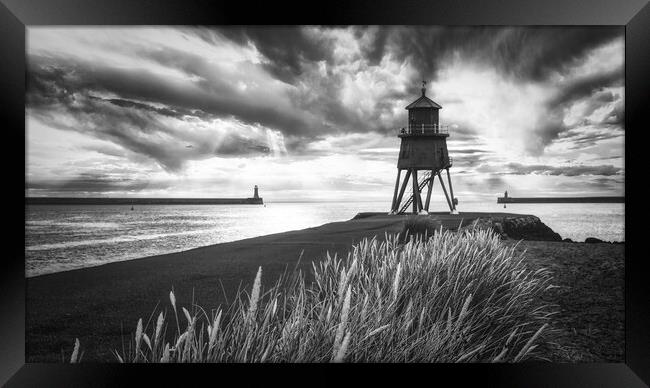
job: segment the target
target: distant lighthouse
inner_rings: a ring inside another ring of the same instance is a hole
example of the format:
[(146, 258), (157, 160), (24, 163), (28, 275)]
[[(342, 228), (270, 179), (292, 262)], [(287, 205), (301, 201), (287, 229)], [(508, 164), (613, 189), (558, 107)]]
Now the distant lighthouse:
[(253, 197), (247, 198), (245, 199), (246, 203), (253, 204), (263, 204), (263, 198), (259, 196), (259, 190), (257, 185), (255, 185), (253, 189)]
[[(412, 204), (412, 213), (417, 214), (428, 214), (433, 187), (434, 179), (437, 175), (450, 210), (451, 214), (457, 214), (456, 206), (458, 201), (454, 196), (449, 169), (452, 165), (452, 160), (449, 156), (446, 141), (449, 136), (448, 129), (439, 124), (439, 110), (443, 107), (426, 97), (426, 82), (423, 81), (420, 97), (405, 108), (408, 112), (408, 126), (400, 130), (398, 135), (401, 139), (401, 143), (397, 167), (398, 171), (394, 191), (390, 214), (403, 214)], [(448, 193), (443, 179), (441, 175), (441, 170), (446, 170), (449, 189)], [(410, 192), (405, 195), (409, 180), (412, 182)], [(407, 171), (404, 180), (400, 183), (402, 171)], [(423, 204), (422, 195), (426, 186), (426, 200)]]

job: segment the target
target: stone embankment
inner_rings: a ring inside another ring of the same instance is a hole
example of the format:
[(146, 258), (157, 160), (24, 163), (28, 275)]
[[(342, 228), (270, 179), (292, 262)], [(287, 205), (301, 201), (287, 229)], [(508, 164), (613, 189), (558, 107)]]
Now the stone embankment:
[(562, 241), (561, 236), (541, 221), (538, 217), (530, 215), (519, 215), (515, 216), (494, 217), (484, 218), (478, 218), (471, 224), (461, 229), (469, 228), (492, 229), (504, 239), (544, 241)]

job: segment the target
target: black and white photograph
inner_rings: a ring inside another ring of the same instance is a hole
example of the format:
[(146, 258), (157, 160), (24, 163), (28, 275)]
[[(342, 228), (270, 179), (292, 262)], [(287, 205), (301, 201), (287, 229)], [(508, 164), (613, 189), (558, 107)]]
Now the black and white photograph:
[(3, 248), (0, 263), (0, 386), (14, 387), (238, 385), (325, 385), (362, 384), (517, 387), (647, 387), (650, 382), (649, 292), (645, 264), (644, 141), (650, 85), (650, 6), (647, 0), (585, 2), (577, 1), (360, 1), (294, 4), (186, 0), (83, 0), (0, 0), (0, 120), (3, 124)]
[(270, 363), (555, 362), (624, 362), (625, 142), (625, 29), (619, 26), (187, 26), (35, 26), (26, 28), (25, 189), (26, 362), (44, 363)]

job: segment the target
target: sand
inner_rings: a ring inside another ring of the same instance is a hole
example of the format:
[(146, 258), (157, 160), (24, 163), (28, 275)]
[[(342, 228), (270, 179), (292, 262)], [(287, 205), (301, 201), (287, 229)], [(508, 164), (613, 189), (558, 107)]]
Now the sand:
[[(128, 344), (138, 319), (143, 317), (145, 324), (158, 303), (169, 310), (169, 292), (173, 287), (179, 306), (189, 306), (192, 300), (205, 308), (213, 308), (232, 299), (239, 287), (250, 287), (259, 266), (263, 268), (263, 283), (269, 287), (285, 269), (293, 269), (301, 256), (299, 267), (308, 272), (312, 261), (322, 259), (327, 253), (345, 255), (353, 243), (367, 237), (383, 237), (385, 233), (398, 233), (406, 216), (375, 216), (327, 224), (317, 227), (208, 246), (191, 250), (35, 277), (27, 279), (26, 312), (26, 357), (28, 362), (60, 362), (70, 354), (75, 338), (80, 338), (84, 351), (84, 361), (116, 361), (111, 350), (121, 350), (123, 340)], [(523, 241), (517, 249), (528, 249), (527, 262), (534, 268), (544, 267), (553, 270), (562, 288), (549, 292), (548, 300), (562, 306), (563, 341), (573, 346), (558, 357), (563, 360), (592, 361), (622, 361), (623, 337), (623, 245)], [(454, 216), (440, 213), (435, 215), (445, 228), (454, 229), (461, 223), (466, 225), (478, 216), (502, 216), (511, 214), (464, 213)]]

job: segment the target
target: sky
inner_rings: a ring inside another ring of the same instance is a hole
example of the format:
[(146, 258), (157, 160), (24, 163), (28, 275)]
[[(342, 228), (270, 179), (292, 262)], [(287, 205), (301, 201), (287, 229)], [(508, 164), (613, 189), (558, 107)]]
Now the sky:
[(419, 97), (423, 79), (427, 82), (427, 96), (442, 106), (439, 123), (449, 126), (448, 150), (454, 162), (451, 172), (455, 196), (462, 200), (492, 200), (507, 189), (510, 196), (624, 196), (624, 29), (620, 27), (417, 27), (406, 26), (276, 27), (29, 27), (27, 31), (26, 120), (26, 196), (102, 197), (250, 197), (256, 184), (266, 201), (392, 201), (399, 145), (397, 130), (407, 124), (407, 105)]

